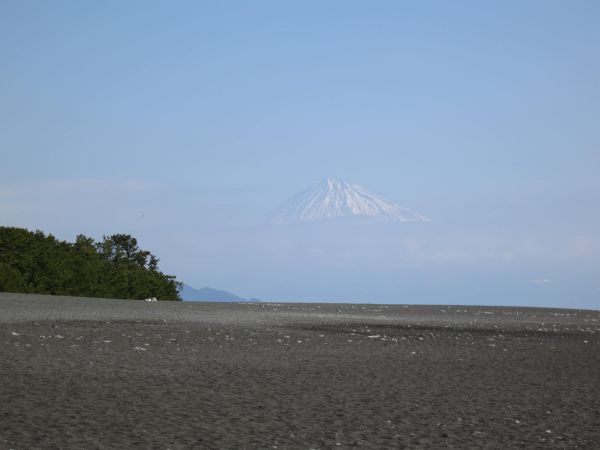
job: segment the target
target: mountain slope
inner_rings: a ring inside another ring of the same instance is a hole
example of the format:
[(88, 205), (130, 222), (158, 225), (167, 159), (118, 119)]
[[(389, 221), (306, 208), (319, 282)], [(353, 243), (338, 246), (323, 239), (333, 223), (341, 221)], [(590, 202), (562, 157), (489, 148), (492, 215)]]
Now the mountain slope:
[(229, 292), (206, 287), (199, 289), (192, 288), (191, 286), (184, 284), (180, 292), (181, 300), (196, 301), (211, 301), (234, 302), (242, 302), (248, 301)]
[(304, 222), (333, 219), (358, 219), (373, 222), (415, 222), (428, 221), (426, 217), (407, 208), (402, 207), (376, 196), (360, 185), (329, 178), (296, 195), (279, 207), (273, 217), (273, 223), (285, 223)]

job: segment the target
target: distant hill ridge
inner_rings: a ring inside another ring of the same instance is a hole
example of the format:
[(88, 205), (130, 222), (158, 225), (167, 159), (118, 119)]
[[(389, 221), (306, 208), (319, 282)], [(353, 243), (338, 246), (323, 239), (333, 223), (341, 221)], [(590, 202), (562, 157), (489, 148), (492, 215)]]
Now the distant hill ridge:
[(246, 299), (224, 290), (215, 289), (208, 287), (204, 287), (200, 289), (196, 289), (184, 283), (180, 291), (180, 295), (183, 300), (190, 301), (208, 301), (233, 302), (260, 301), (256, 299)]

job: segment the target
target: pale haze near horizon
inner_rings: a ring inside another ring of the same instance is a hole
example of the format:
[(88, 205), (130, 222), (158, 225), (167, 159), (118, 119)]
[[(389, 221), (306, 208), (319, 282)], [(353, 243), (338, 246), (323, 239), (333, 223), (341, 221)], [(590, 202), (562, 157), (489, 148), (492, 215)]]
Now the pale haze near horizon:
[[(100, 239), (104, 234), (129, 233), (160, 258), (160, 269), (195, 287), (209, 286), (264, 300), (500, 304), (600, 308), (600, 127), (600, 3), (592, 1), (458, 2), (176, 2), (40, 2), (3, 1), (0, 10), (0, 224), (41, 230), (72, 241), (79, 232)], [(429, 217), (431, 222), (366, 226), (306, 225), (279, 227), (268, 224), (269, 214), (291, 195), (326, 177), (350, 180), (391, 201)]]

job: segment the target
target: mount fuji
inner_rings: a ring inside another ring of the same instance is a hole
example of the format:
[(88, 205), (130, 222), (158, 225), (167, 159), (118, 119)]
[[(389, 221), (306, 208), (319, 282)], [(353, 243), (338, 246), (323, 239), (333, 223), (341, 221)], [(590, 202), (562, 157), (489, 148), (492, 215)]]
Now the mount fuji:
[(429, 221), (426, 217), (409, 209), (387, 201), (370, 192), (365, 188), (357, 184), (328, 178), (299, 193), (280, 206), (273, 215), (272, 222), (279, 224), (338, 219), (379, 223), (384, 222), (420, 222)]

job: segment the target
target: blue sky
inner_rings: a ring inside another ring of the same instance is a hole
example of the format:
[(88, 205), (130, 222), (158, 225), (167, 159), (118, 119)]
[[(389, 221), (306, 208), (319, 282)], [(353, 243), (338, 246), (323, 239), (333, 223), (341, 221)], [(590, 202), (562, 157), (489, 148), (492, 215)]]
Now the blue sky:
[[(0, 215), (2, 224), (43, 229), (67, 240), (82, 232), (97, 238), (115, 232), (129, 232), (160, 257), (162, 269), (197, 287), (208, 285), (267, 299), (537, 304), (600, 307), (600, 182), (597, 173), (600, 166), (600, 5), (597, 1), (415, 2), (215, 2), (81, 2), (4, 1), (0, 5)], [(288, 196), (325, 177), (348, 179), (433, 219), (427, 226), (374, 230), (330, 230), (325, 232), (274, 230), (262, 224), (265, 216)]]

